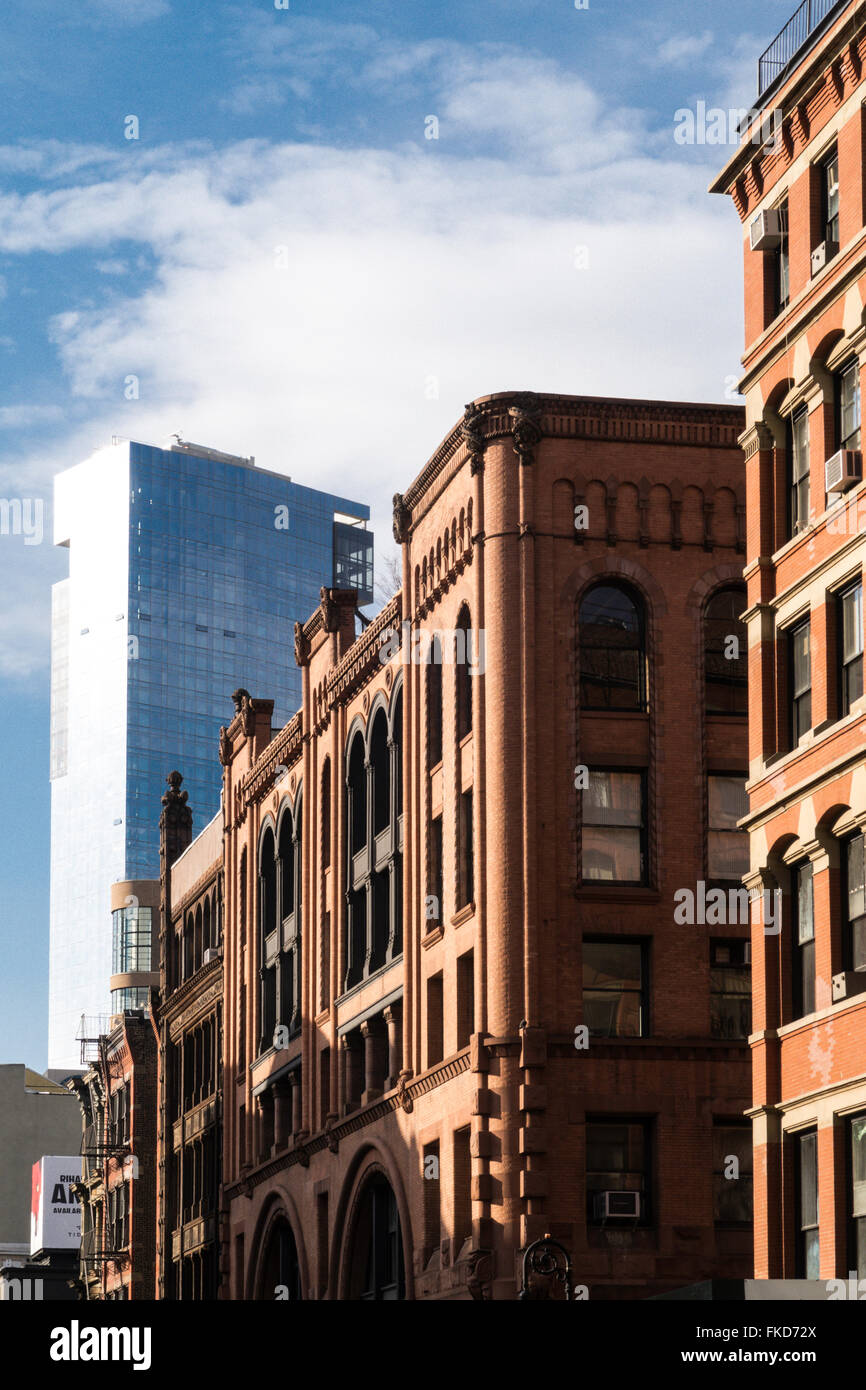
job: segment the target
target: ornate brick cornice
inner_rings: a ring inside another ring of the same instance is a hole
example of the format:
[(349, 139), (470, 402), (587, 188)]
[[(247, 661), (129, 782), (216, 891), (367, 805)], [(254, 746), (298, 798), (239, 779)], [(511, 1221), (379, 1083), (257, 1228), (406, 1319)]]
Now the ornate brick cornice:
[(387, 628), (399, 626), (401, 619), (401, 596), (399, 592), (380, 612), (360, 637), (354, 642), (338, 665), (327, 675), (327, 703), (332, 704), (344, 699), (382, 668), (379, 658), (382, 635)]
[(298, 711), (269, 744), (243, 779), (240, 788), (242, 803), (246, 805), (259, 798), (264, 791), (275, 781), (277, 768), (290, 766), (300, 758), (303, 738), (303, 725), (302, 712)]

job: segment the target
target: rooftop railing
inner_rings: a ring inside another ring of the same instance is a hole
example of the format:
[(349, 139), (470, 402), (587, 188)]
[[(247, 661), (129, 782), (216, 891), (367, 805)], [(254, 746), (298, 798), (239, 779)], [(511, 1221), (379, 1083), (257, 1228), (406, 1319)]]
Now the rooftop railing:
[(773, 84), (808, 41), (818, 27), (834, 12), (843, 8), (851, 0), (804, 0), (795, 13), (759, 59), (758, 72), (758, 89), (759, 97)]

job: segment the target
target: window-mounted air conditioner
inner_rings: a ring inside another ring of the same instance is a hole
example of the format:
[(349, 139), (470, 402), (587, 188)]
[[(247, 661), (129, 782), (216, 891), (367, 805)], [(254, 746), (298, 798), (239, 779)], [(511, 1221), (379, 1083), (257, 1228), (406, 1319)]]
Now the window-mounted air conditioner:
[(839, 248), (837, 243), (829, 241), (824, 241), (811, 252), (811, 273), (814, 278), (837, 253)]
[(832, 1002), (837, 1002), (854, 997), (866, 991), (866, 972), (860, 971), (847, 971), (832, 976)]
[(596, 1194), (594, 1200), (594, 1215), (597, 1220), (639, 1220), (641, 1210), (641, 1194), (634, 1191), (605, 1191)]
[(827, 493), (842, 493), (862, 481), (862, 451), (843, 449), (838, 451), (825, 461), (825, 486)]
[(203, 964), (208, 964), (213, 961), (217, 960), (220, 956), (220, 949), (212, 947), (205, 950), (203, 957)]
[(752, 251), (765, 251), (777, 248), (781, 242), (782, 236), (780, 209), (769, 209), (759, 213), (752, 221), (750, 225), (750, 245)]

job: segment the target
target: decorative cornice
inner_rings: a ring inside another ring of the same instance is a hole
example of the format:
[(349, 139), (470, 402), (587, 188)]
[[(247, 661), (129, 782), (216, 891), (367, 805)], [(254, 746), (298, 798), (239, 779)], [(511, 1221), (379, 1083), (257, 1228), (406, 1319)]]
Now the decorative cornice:
[(298, 711), (269, 744), (242, 780), (240, 790), (242, 804), (247, 805), (260, 796), (274, 781), (278, 767), (289, 767), (301, 757), (303, 730), (302, 712)]
[(382, 669), (379, 657), (382, 636), (386, 629), (400, 626), (401, 618), (401, 594), (397, 593), (351, 646), (337, 666), (329, 672), (326, 683), (328, 703), (332, 704), (344, 699), (365, 681), (373, 671)]

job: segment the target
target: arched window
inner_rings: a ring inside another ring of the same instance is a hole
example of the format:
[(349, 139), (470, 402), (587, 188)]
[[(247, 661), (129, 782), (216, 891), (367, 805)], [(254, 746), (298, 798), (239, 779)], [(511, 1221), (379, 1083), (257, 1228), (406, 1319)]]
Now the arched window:
[(261, 991), (260, 1026), (261, 1052), (271, 1046), (276, 1022), (276, 965), (278, 952), (279, 934), (277, 930), (276, 875), (275, 845), (273, 831), (269, 828), (264, 835), (260, 853), (259, 882), (260, 974)]
[(301, 814), (299, 801), (294, 817), (290, 810), (285, 810), (280, 821), (278, 848), (279, 922), (276, 967), (276, 1021), (288, 1029), (290, 1037), (297, 1035), (301, 1026), (301, 886), (302, 879), (300, 857), (301, 839), (300, 834)]
[(617, 583), (602, 583), (596, 585), (585, 594), (579, 609), (580, 690), (581, 708), (588, 709), (644, 710), (647, 706), (644, 604), (631, 588)]
[(398, 1301), (405, 1299), (405, 1286), (401, 1229), (395, 1196), (390, 1185), (382, 1175), (376, 1175), (366, 1186), (358, 1208), (351, 1239), (348, 1295), (351, 1300), (370, 1301)]
[(278, 1298), (283, 1301), (302, 1301), (299, 1260), (295, 1240), (289, 1223), (281, 1217), (271, 1228), (261, 1269), (260, 1284), (257, 1294), (260, 1300), (266, 1301)]
[(331, 837), (331, 760), (326, 758), (322, 772), (321, 811), (322, 822), (321, 828), (322, 858), (322, 868), (326, 870), (330, 865)]
[(731, 585), (716, 591), (707, 602), (705, 610), (705, 693), (707, 714), (747, 715), (747, 671), (748, 661), (746, 625), (739, 618), (747, 606), (747, 593), (744, 585)]
[(426, 671), (427, 700), (426, 705), (429, 767), (432, 768), (442, 761), (443, 740), (442, 736), (443, 714), (442, 689), (442, 652), (438, 637), (434, 636), (431, 642)]
[(364, 740), (359, 731), (353, 740), (348, 767), (348, 788), (350, 840), (350, 852), (353, 856), (366, 846), (367, 831), (366, 795), (367, 791)]
[(457, 622), (457, 637), (455, 655), (456, 707), (457, 717), (457, 736), (460, 741), (472, 730), (473, 711), (472, 706), (472, 678), (469, 664), (473, 657), (471, 646), (471, 620), (468, 608), (464, 605), (460, 611)]
[(372, 768), (373, 790), (373, 835), (377, 836), (388, 827), (390, 819), (390, 751), (388, 745), (388, 721), (384, 709), (380, 708), (377, 713), (373, 725), (370, 758)]
[(402, 697), (395, 699), (393, 723), (384, 708), (377, 708), (369, 734), (369, 759), (365, 755), (365, 742), (359, 730), (354, 734), (349, 755), (346, 786), (346, 821), (349, 827), (347, 878), (344, 989), (348, 989), (396, 958), (402, 950), (401, 911), (401, 850), (398, 819), (401, 802), (400, 737), (394, 733), (394, 722), (402, 717)]
[(212, 944), (211, 937), (211, 906), (210, 895), (205, 900), (204, 904), (203, 919), (203, 950), (205, 953), (210, 949)]
[(290, 811), (286, 811), (281, 819), (279, 844), (280, 886), (280, 921), (285, 921), (294, 911), (295, 885), (295, 859), (293, 841), (293, 819)]

